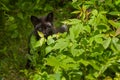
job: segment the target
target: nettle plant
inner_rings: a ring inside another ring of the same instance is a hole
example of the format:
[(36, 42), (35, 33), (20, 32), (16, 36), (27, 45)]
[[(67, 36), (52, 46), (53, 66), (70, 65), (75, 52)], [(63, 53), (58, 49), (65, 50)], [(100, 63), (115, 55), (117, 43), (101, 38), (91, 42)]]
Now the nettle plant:
[[(35, 80), (43, 79), (56, 80), (93, 80), (110, 79), (114, 78), (115, 80), (120, 79), (120, 38), (119, 40), (120, 36), (119, 37), (120, 31), (120, 22), (118, 21), (110, 20), (106, 17), (107, 13), (108, 12), (103, 11), (99, 11), (95, 9), (89, 11), (84, 6), (83, 11), (90, 14), (83, 15), (79, 15), (79, 19), (71, 19), (64, 21), (64, 23), (69, 25), (70, 27), (69, 31), (64, 33), (65, 34), (60, 34), (60, 33), (49, 36), (46, 40), (43, 36), (39, 41), (35, 41), (35, 38), (31, 38), (31, 44), (33, 52), (34, 53), (31, 59), (33, 60), (33, 64), (37, 67), (34, 71), (35, 72), (26, 71), (26, 75), (29, 76), (30, 79)], [(41, 50), (40, 54), (34, 52), (37, 52), (37, 50)], [(77, 11), (73, 12), (79, 14)], [(42, 32), (38, 34), (42, 35)], [(46, 55), (48, 56), (46, 58), (45, 54)]]

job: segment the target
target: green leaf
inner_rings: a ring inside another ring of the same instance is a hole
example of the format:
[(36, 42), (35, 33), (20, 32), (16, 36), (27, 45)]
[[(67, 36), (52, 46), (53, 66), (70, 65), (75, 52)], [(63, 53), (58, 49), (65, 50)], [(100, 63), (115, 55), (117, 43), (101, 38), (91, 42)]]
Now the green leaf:
[(61, 51), (66, 48), (68, 47), (69, 43), (69, 41), (65, 39), (61, 39), (57, 40), (57, 41), (54, 47), (52, 48), (55, 49), (59, 49)]
[(90, 33), (91, 31), (91, 29), (89, 25), (85, 26), (84, 25), (84, 30)]
[(11, 31), (13, 31), (17, 29), (17, 24), (11, 24), (7, 29)]
[(53, 49), (53, 47), (49, 46), (47, 46), (45, 50), (46, 52), (46, 54), (52, 51)]
[(109, 67), (115, 63), (117, 58), (118, 57), (111, 57), (113, 58), (109, 58), (107, 59), (109, 60), (105, 61), (105, 65), (104, 63), (99, 70), (99, 72), (97, 76), (95, 77), (97, 77), (104, 73), (106, 69), (107, 71), (108, 67)]
[(17, 15), (20, 19), (24, 20), (23, 14), (22, 13), (18, 13)]
[(70, 19), (62, 22), (69, 25), (71, 25), (81, 23), (81, 20), (77, 19)]
[(79, 63), (81, 63), (85, 66), (87, 66), (91, 63), (90, 62), (86, 60), (81, 59), (80, 58)]
[(74, 39), (79, 37), (80, 32), (83, 33), (84, 31), (83, 24), (79, 23), (75, 25), (73, 25), (70, 29), (70, 38), (73, 42), (74, 40)]
[(98, 12), (95, 8), (92, 12), (92, 13), (94, 16), (98, 15)]
[(42, 38), (44, 37), (44, 34), (43, 33), (38, 31), (38, 35)]
[(120, 51), (120, 44), (118, 43), (119, 39), (117, 37), (113, 37), (115, 38), (112, 38), (112, 42), (115, 48), (119, 51)]
[(101, 23), (103, 24), (100, 24), (96, 27), (100, 30), (106, 31), (109, 30), (109, 26), (105, 24)]
[(49, 36), (47, 40), (47, 44), (50, 45), (56, 41), (50, 36)]
[(55, 80), (62, 80), (60, 79), (61, 77), (60, 73), (56, 73), (55, 76)]
[(39, 74), (35, 74), (33, 78), (33, 80), (41, 80), (41, 76)]
[(30, 41), (31, 46), (34, 46), (36, 42), (36, 37), (32, 35)]
[(62, 55), (60, 60), (61, 64), (60, 67), (61, 67), (66, 70), (73, 69), (75, 69), (80, 65), (76, 63), (73, 58), (65, 55)]
[(119, 16), (120, 14), (120, 12), (114, 11), (110, 12), (107, 14)]
[(14, 21), (16, 19), (12, 16), (11, 17), (10, 15), (8, 20), (10, 21)]
[(113, 26), (113, 27), (118, 28), (120, 24), (119, 22), (116, 22), (112, 20), (107, 21)]
[(45, 43), (46, 39), (44, 38), (40, 38), (40, 40), (39, 40), (34, 44), (33, 48), (36, 48), (41, 46)]
[(89, 62), (92, 67), (96, 70), (99, 70), (100, 67), (97, 65), (97, 61), (94, 60), (90, 60)]
[(107, 49), (109, 46), (111, 42), (111, 38), (110, 37), (108, 38), (107, 39), (103, 41), (103, 45), (104, 49)]
[(102, 44), (103, 43), (103, 39), (100, 37), (96, 38), (95, 39), (96, 43)]
[(58, 67), (61, 65), (59, 61), (56, 57), (52, 56), (46, 59), (47, 61), (47, 63), (46, 64), (51, 66)]

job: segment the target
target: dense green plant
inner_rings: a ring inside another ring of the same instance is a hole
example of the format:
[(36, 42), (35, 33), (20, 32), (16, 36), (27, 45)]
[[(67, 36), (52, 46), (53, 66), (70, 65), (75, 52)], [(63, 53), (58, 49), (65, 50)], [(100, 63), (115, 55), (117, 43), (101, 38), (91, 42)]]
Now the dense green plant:
[[(120, 31), (120, 20), (119, 22), (120, 16), (120, 12), (118, 12), (120, 1), (113, 1), (113, 3), (112, 4), (112, 0), (108, 0), (108, 2), (103, 0), (104, 1), (87, 1), (73, 0), (72, 4), (76, 9), (76, 11), (71, 12), (78, 15), (78, 18), (69, 19), (63, 22), (64, 23), (70, 26), (69, 31), (68, 33), (60, 34), (56, 34), (52, 36), (49, 36), (48, 39), (42, 38), (38, 41), (35, 41), (33, 37), (32, 39), (33, 53), (38, 50), (41, 50), (41, 54), (38, 55), (42, 56), (42, 58), (37, 55), (33, 54), (33, 59), (34, 63), (33, 63), (36, 67), (36, 68), (35, 72), (28, 71), (24, 71), (29, 78), (29, 79), (34, 80), (44, 79), (53, 80), (97, 80), (95, 79), (101, 80), (106, 79), (104, 80), (111, 79), (117, 80), (120, 79), (120, 41), (119, 37)], [(44, 56), (48, 54), (47, 58)], [(110, 9), (106, 8), (110, 6)], [(57, 37), (57, 40), (53, 39)], [(42, 63), (38, 62), (41, 61)], [(48, 43), (47, 44), (47, 45), (44, 44)], [(107, 3), (109, 2), (110, 4)]]
[[(6, 79), (13, 79), (14, 75), (20, 75), (20, 73), (24, 73), (23, 77), (17, 76), (17, 78), (22, 79), (24, 77), (31, 80), (113, 80), (120, 80), (120, 11), (119, 13), (120, 7), (120, 0), (86, 0), (88, 1), (82, 0), (72, 0), (72, 2), (65, 0), (60, 0), (54, 1), (40, 0), (32, 1), (34, 0), (29, 1), (25, 1), (21, 0), (12, 2), (12, 0), (5, 0), (0, 2), (0, 7), (1, 21), (0, 21), (2, 29), (0, 29), (0, 35), (4, 36), (1, 40), (0, 45), (0, 56), (1, 60), (0, 69), (0, 79), (2, 75)], [(59, 25), (60, 20), (64, 20), (63, 15), (68, 18), (72, 17), (73, 18), (63, 21), (63, 23), (69, 25), (69, 31), (63, 34), (58, 33), (50, 36), (46, 39), (42, 36), (42, 33), (38, 32), (39, 33), (42, 38), (36, 41), (33, 35), (31, 41), (31, 48), (32, 55), (27, 54), (27, 57), (24, 57), (25, 53), (27, 53), (27, 37), (32, 29), (29, 19), (30, 16), (34, 14), (36, 15), (43, 14), (50, 11), (52, 10), (56, 13), (55, 17), (60, 18), (55, 20), (55, 25)], [(36, 68), (34, 70), (28, 69), (24, 69), (25, 63), (27, 58), (28, 58), (32, 61), (32, 65)], [(24, 54), (18, 54), (22, 52)], [(10, 76), (5, 76), (8, 75), (10, 74)], [(40, 53), (38, 54), (38, 50)]]
[[(19, 78), (20, 79), (26, 78), (24, 76), (20, 75), (21, 73), (19, 72), (20, 70), (25, 68), (26, 60), (27, 49), (27, 45), (28, 37), (33, 28), (33, 26), (30, 21), (30, 17), (31, 15), (40, 16), (47, 14), (49, 12), (53, 11), (55, 16), (54, 18), (56, 23), (54, 24), (58, 23), (59, 24), (55, 25), (59, 27), (60, 23), (59, 21), (64, 19), (70, 17), (70, 13), (69, 15), (66, 14), (68, 14), (70, 10), (67, 12), (63, 13), (63, 11), (67, 11), (66, 10), (69, 6), (70, 5), (70, 1), (66, 0), (64, 0), (62, 3), (61, 0), (54, 1), (42, 0), (15, 0), (17, 1), (9, 0), (1, 0), (0, 3), (0, 37), (1, 35), (0, 44), (0, 78), (7, 79), (15, 80)], [(63, 18), (61, 16), (63, 15), (67, 15)], [(58, 4), (61, 3), (61, 5)], [(67, 2), (69, 3), (66, 3)]]

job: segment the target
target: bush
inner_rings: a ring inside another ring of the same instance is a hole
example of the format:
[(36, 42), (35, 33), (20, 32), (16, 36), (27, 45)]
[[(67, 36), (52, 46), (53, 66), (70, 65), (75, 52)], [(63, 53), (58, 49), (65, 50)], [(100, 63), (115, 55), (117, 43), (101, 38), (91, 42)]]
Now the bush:
[[(21, 1), (16, 1), (13, 3), (10, 1), (1, 1), (2, 8), (0, 9), (2, 12), (1, 14), (3, 15), (2, 20), (2, 26), (8, 26), (4, 28), (3, 28), (1, 33), (4, 38), (5, 39), (2, 39), (0, 43), (3, 47), (0, 46), (0, 52), (2, 52), (2, 54), (0, 54), (2, 59), (0, 67), (1, 71), (1, 76), (2, 76), (6, 79), (10, 79), (10, 77), (16, 77), (12, 74), (18, 75), (20, 75), (21, 72), (24, 73), (24, 77), (23, 74), (21, 76), (26, 78), (32, 80), (88, 80), (113, 80), (119, 80), (120, 78), (120, 22), (120, 11), (119, 13), (120, 5), (120, 1), (118, 0), (112, 1), (114, 0), (106, 0), (108, 1), (102, 0), (88, 0), (90, 1), (75, 0), (69, 1), (65, 0), (65, 2), (63, 0), (53, 1), (48, 1), (49, 3), (45, 0), (42, 2), (39, 0), (35, 1), (25, 1), (19, 0)], [(59, 18), (61, 19), (57, 20), (56, 21), (55, 25), (60, 25), (56, 22), (60, 22), (60, 20), (65, 20), (61, 23), (67, 24), (69, 27), (69, 31), (64, 33), (65, 34), (60, 34), (60, 33), (49, 36), (46, 40), (44, 37), (37, 41), (35, 40), (34, 36), (32, 36), (31, 41), (31, 51), (33, 55), (26, 54), (28, 58), (31, 59), (32, 63), (35, 67), (35, 69), (34, 70), (24, 69), (25, 63), (27, 58), (25, 57), (24, 57), (27, 52), (26, 47), (27, 49), (27, 39), (26, 39), (29, 33), (31, 28), (30, 29), (31, 25), (29, 21), (28, 21), (31, 14), (33, 14), (38, 15), (40, 10), (43, 15), (45, 12), (55, 10), (56, 13), (63, 14), (61, 15), (54, 15)], [(65, 6), (61, 7), (62, 6), (58, 4), (62, 1)], [(65, 18), (71, 18), (67, 20), (63, 19), (63, 15), (65, 15)], [(11, 74), (11, 76), (8, 76), (4, 75), (8, 72), (9, 72), (7, 75)], [(2, 34), (6, 31), (7, 32), (5, 36)], [(31, 5), (30, 8), (26, 7), (27, 5)], [(40, 50), (40, 54), (36, 53)], [(15, 15), (16, 11), (19, 14)], [(17, 4), (15, 6), (11, 5), (13, 4)], [(17, 53), (22, 53), (24, 54), (19, 54)], [(16, 72), (20, 72), (20, 73), (14, 73)], [(27, 26), (27, 28), (25, 27), (23, 26)], [(9, 67), (9, 65), (13, 65)], [(10, 4), (7, 6), (5, 5)], [(11, 10), (14, 9), (15, 7), (15, 10)], [(8, 47), (11, 46), (11, 48)], [(30, 24), (25, 24), (28, 23)], [(10, 43), (5, 43), (8, 42)]]

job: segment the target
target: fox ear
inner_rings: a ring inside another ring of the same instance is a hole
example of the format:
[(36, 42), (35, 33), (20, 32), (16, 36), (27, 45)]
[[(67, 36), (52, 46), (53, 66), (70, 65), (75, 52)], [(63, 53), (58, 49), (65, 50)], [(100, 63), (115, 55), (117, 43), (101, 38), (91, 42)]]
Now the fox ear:
[(34, 26), (34, 27), (38, 24), (40, 23), (40, 19), (34, 16), (31, 16), (31, 21)]
[(48, 14), (46, 18), (46, 21), (52, 22), (53, 20), (53, 12), (52, 12)]

